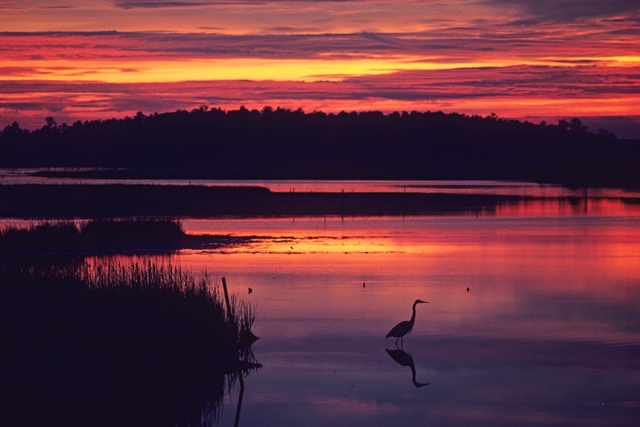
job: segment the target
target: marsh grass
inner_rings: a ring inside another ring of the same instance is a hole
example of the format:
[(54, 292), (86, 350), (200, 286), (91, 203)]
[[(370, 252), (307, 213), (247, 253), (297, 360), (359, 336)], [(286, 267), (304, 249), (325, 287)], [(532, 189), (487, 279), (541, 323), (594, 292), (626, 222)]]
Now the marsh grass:
[(255, 318), (255, 308), (232, 297), (231, 312), (228, 313), (218, 288), (205, 277), (198, 279), (174, 266), (149, 259), (132, 263), (116, 259), (94, 258), (92, 262), (70, 263), (62, 266), (44, 263), (39, 267), (0, 263), (0, 330), (3, 338), (0, 397), (8, 413), (2, 414), (2, 422), (8, 425), (198, 425), (212, 425), (218, 417), (224, 395), (229, 391), (238, 376), (258, 367), (249, 348), (239, 338), (248, 333)]
[(60, 252), (75, 250), (81, 245), (80, 235), (80, 231), (75, 222), (64, 220), (42, 221), (32, 223), (25, 227), (5, 226), (0, 229), (0, 254), (32, 252), (36, 253), (43, 252), (49, 252), (55, 250)]
[(168, 251), (178, 246), (185, 237), (181, 222), (173, 219), (155, 218), (109, 218), (107, 219), (93, 219), (85, 222), (66, 220), (50, 220), (34, 222), (25, 227), (7, 226), (0, 229), (0, 255), (19, 254), (88, 253), (96, 253), (114, 251), (129, 251), (139, 249), (155, 249)]
[(177, 220), (157, 218), (134, 218), (130, 219), (95, 219), (82, 224), (80, 228), (82, 238), (90, 245), (90, 249), (128, 248), (172, 246), (177, 244), (185, 235), (181, 222)]

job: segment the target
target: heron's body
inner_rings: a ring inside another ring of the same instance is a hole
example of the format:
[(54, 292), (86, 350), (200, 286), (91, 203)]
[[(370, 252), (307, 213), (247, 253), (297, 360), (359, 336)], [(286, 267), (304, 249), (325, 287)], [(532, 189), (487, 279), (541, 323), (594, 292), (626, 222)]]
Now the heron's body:
[(407, 334), (413, 327), (415, 319), (413, 318), (409, 321), (403, 321), (394, 326), (386, 336), (386, 338), (393, 337), (400, 338)]
[(408, 321), (402, 321), (392, 328), (386, 336), (386, 338), (392, 337), (396, 337), (396, 345), (398, 340), (398, 339), (402, 338), (411, 331), (413, 327), (415, 322), (416, 312), (416, 305), (420, 303), (428, 303), (427, 301), (417, 300), (413, 303), (412, 312), (412, 318)]

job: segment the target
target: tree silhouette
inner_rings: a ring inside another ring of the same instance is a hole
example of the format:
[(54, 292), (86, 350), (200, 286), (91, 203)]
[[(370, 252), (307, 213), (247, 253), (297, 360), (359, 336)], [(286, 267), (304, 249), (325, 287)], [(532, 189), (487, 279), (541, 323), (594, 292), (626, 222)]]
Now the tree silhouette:
[(15, 122), (0, 133), (0, 167), (77, 167), (124, 168), (146, 170), (155, 177), (214, 178), (401, 179), (505, 179), (563, 183), (573, 185), (640, 185), (640, 141), (619, 140), (609, 132), (590, 133), (580, 119), (560, 120), (557, 125), (537, 124), (500, 118), (495, 113), (486, 117), (440, 112), (408, 112), (385, 114), (378, 111), (333, 113), (294, 111), (266, 106), (261, 111), (244, 108), (227, 111), (202, 105), (189, 112), (184, 110), (146, 115), (139, 111), (134, 117), (78, 122), (58, 126), (54, 118), (48, 117), (44, 126), (31, 132), (23, 129)]

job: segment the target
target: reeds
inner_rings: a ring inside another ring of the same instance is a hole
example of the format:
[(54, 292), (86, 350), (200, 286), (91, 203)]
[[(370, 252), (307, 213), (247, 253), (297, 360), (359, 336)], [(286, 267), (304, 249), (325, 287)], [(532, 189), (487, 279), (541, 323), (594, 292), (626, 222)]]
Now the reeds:
[(148, 247), (174, 246), (185, 234), (181, 222), (177, 220), (160, 218), (136, 218), (114, 219), (93, 219), (80, 226), (81, 236), (86, 242), (90, 249), (107, 249), (111, 248), (120, 249)]
[(233, 298), (229, 317), (219, 290), (205, 277), (198, 279), (177, 267), (150, 258), (132, 263), (123, 259), (93, 258), (80, 264), (55, 265), (45, 263), (39, 267), (0, 263), (0, 330), (3, 336), (0, 396), (6, 409), (11, 408), (2, 421), (12, 425), (174, 425), (191, 420), (189, 425), (212, 425), (217, 418), (224, 395), (240, 371), (259, 367), (248, 347), (241, 343), (241, 337), (249, 332), (255, 317), (254, 307)]
[(179, 220), (160, 218), (111, 218), (109, 219), (93, 219), (85, 222), (66, 220), (41, 221), (32, 223), (25, 227), (7, 226), (0, 230), (0, 255), (23, 254), (82, 253), (93, 253), (114, 252), (157, 249), (168, 251), (179, 246), (182, 239), (186, 236)]
[(78, 248), (80, 244), (80, 231), (74, 221), (64, 220), (54, 220), (52, 221), (42, 221), (31, 223), (25, 227), (7, 226), (0, 228), (0, 254), (19, 253), (29, 252), (36, 253), (58, 251), (69, 251)]

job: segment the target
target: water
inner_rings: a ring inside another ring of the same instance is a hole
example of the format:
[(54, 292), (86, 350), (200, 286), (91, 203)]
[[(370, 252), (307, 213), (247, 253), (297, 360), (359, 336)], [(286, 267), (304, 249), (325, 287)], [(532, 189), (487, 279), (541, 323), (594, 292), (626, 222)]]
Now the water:
[[(206, 271), (213, 279), (226, 277), (231, 291), (256, 304), (258, 315), (253, 331), (261, 338), (252, 348), (264, 368), (246, 378), (240, 425), (263, 426), (514, 425), (633, 425), (640, 415), (640, 216), (633, 210), (609, 210), (607, 214), (553, 214), (554, 209), (542, 209), (548, 214), (523, 214), (518, 208), (510, 214), (485, 217), (354, 218), (343, 221), (336, 219), (185, 221), (186, 231), (261, 236), (251, 245), (211, 252), (186, 251), (178, 256), (180, 262), (197, 272)], [(414, 330), (404, 338), (403, 351), (391, 353), (404, 359), (404, 366), (396, 362), (386, 350), (396, 350), (395, 339), (383, 337), (398, 321), (410, 319), (412, 302), (419, 297), (430, 303), (418, 305)], [(233, 425), (237, 400), (237, 389), (228, 400), (219, 425)], [(409, 354), (415, 367), (415, 383), (410, 364)]]
[[(264, 368), (246, 377), (239, 426), (522, 426), (631, 426), (640, 418), (640, 205), (637, 192), (610, 189), (578, 190), (524, 183), (470, 182), (335, 182), (283, 181), (266, 183), (217, 181), (205, 185), (271, 185), (272, 191), (417, 191), (466, 194), (521, 195), (540, 197), (499, 204), (494, 211), (475, 210), (455, 216), (365, 218), (315, 217), (227, 219), (183, 219), (187, 233), (253, 236), (250, 244), (211, 251), (183, 251), (172, 260), (198, 274), (206, 272), (214, 281), (226, 277), (231, 292), (257, 305), (257, 319), (252, 330), (261, 338), (253, 346), (254, 355)], [(395, 339), (383, 337), (397, 322), (411, 318), (411, 305), (418, 297), (430, 303), (418, 305), (414, 330), (396, 348)], [(220, 426), (234, 425), (239, 391), (236, 387), (226, 399)], [(21, 224), (23, 219), (6, 219), (2, 223)], [(13, 176), (4, 179), (27, 183)]]
[[(151, 184), (156, 185), (165, 185), (232, 186), (255, 186), (264, 187), (274, 192), (289, 192), (376, 193), (403, 192), (437, 194), (452, 194), (506, 196), (521, 196), (543, 198), (573, 197), (584, 198), (588, 197), (607, 198), (631, 197), (640, 199), (640, 191), (635, 189), (599, 188), (569, 188), (558, 185), (529, 182), (485, 180), (409, 180), (405, 181), (395, 180), (226, 180), (204, 179), (196, 180), (174, 179), (100, 179), (78, 178), (48, 178), (31, 175), (39, 169), (26, 169), (0, 169), (0, 185), (23, 184), (80, 185), (124, 184), (129, 185)], [(65, 168), (51, 168), (52, 171), (65, 171)], [(93, 170), (91, 169), (72, 169), (72, 171)]]

